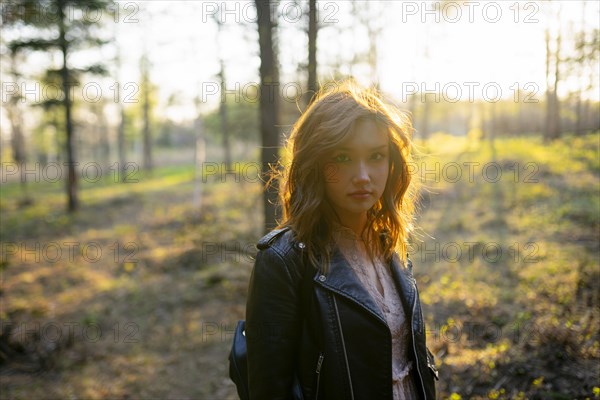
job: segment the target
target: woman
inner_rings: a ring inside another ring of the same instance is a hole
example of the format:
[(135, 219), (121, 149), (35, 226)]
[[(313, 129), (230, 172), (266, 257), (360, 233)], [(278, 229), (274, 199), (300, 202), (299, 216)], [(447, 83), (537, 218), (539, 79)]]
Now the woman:
[(376, 91), (347, 83), (319, 93), (292, 129), (286, 148), (289, 154), (289, 168), (282, 168), (281, 177), (280, 201), (283, 207), (283, 219), (279, 226), (259, 241), (258, 252), (250, 281), (246, 312), (246, 332), (250, 399), (269, 399), (435, 399), (435, 381), (437, 377), (433, 357), (426, 347), (425, 331), (418, 294), (407, 251), (407, 235), (411, 230), (416, 190), (409, 166), (411, 162), (410, 122), (392, 107), (384, 103)]

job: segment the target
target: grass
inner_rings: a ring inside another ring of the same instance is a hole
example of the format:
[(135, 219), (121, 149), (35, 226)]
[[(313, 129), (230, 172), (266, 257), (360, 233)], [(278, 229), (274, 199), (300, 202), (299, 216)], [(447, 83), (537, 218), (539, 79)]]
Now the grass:
[[(434, 170), (436, 161), (443, 179), (444, 166), (453, 163), (475, 166), (473, 179), (462, 179), (456, 182), (430, 177), (429, 190), (434, 194), (423, 211), (421, 222), (424, 234), (413, 255), (431, 332), (429, 344), (436, 352), (442, 373), (442, 396), (461, 395), (467, 398), (517, 398), (523, 394), (528, 398), (546, 398), (556, 392), (571, 398), (593, 397), (593, 391), (600, 383), (598, 361), (600, 357), (597, 327), (599, 322), (597, 286), (599, 278), (600, 188), (598, 161), (598, 134), (578, 138), (568, 137), (547, 147), (537, 137), (497, 139), (493, 142), (451, 144), (453, 138), (442, 135), (436, 139), (443, 151), (424, 159), (426, 171)], [(534, 377), (546, 377), (542, 384), (534, 384)], [(436, 145), (435, 139), (426, 146), (431, 151)], [(427, 249), (437, 249), (435, 259)], [(457, 251), (444, 253), (445, 248)]]
[[(80, 193), (82, 209), (72, 216), (65, 213), (62, 183), (38, 183), (27, 185), (34, 204), (22, 207), (18, 184), (3, 184), (0, 193), (0, 235), (2, 239), (0, 368), (1, 398), (193, 398), (236, 399), (235, 389), (227, 376), (227, 355), (237, 319), (244, 318), (245, 300), (254, 244), (260, 235), (262, 202), (259, 183), (208, 178), (203, 188), (202, 208), (192, 205), (194, 168), (179, 166), (156, 169), (150, 176), (139, 171), (137, 183), (114, 183), (110, 176), (98, 183), (82, 182)], [(568, 136), (547, 146), (538, 137), (506, 138), (480, 142), (439, 134), (420, 145), (425, 154), (416, 161), (419, 172), (426, 179), (419, 223), (420, 234), (413, 236), (411, 254), (426, 318), (429, 346), (435, 354), (440, 373), (438, 388), (441, 398), (593, 398), (600, 393), (599, 308), (600, 170), (599, 133), (578, 137)]]

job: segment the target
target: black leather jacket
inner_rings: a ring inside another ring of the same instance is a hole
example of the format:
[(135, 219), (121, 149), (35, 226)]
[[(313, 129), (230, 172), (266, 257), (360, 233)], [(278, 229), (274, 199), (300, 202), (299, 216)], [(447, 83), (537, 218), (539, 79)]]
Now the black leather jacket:
[[(258, 252), (250, 280), (246, 312), (246, 333), (250, 398), (254, 400), (293, 399), (349, 400), (393, 400), (391, 333), (380, 310), (337, 249), (332, 257), (328, 273), (324, 275), (305, 261), (303, 249), (305, 245), (295, 240), (292, 231), (286, 228), (270, 232), (258, 242)], [(426, 347), (426, 335), (416, 283), (411, 273), (412, 261), (406, 269), (396, 253), (392, 262), (393, 276), (405, 308), (407, 321), (412, 321), (412, 372), (420, 399), (429, 400), (435, 399), (435, 380), (437, 376), (433, 356)]]

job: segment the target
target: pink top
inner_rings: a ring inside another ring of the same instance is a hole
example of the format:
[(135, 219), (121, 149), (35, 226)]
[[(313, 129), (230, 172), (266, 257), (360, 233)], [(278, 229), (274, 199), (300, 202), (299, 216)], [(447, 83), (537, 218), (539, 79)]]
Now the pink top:
[(392, 336), (392, 379), (394, 400), (411, 399), (416, 398), (416, 389), (413, 376), (409, 373), (414, 363), (409, 359), (408, 354), (411, 348), (411, 338), (410, 323), (406, 323), (405, 313), (391, 274), (390, 267), (382, 259), (370, 260), (363, 240), (351, 229), (336, 223), (333, 228), (335, 240), (341, 252), (375, 301), (385, 317)]

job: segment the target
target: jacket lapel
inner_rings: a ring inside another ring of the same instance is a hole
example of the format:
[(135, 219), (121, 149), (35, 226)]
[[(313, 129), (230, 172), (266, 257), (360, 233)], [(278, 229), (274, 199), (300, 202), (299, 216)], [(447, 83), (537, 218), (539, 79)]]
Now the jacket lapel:
[(412, 275), (402, 262), (397, 253), (394, 253), (392, 259), (391, 267), (392, 275), (401, 299), (405, 306), (406, 316), (412, 316), (414, 302), (416, 297), (416, 282)]
[[(347, 298), (368, 311), (382, 321), (387, 324), (387, 322), (379, 307), (371, 295), (363, 285), (359, 278), (343, 256), (336, 246), (329, 267), (329, 271), (325, 277), (319, 273), (313, 278), (315, 283)], [(416, 293), (415, 280), (403, 264), (397, 253), (394, 253), (392, 258), (391, 267), (392, 276), (399, 294), (401, 301), (405, 308), (405, 312), (408, 317), (411, 318)]]
[[(341, 253), (337, 247), (336, 248), (329, 264), (329, 271), (323, 279), (319, 272), (313, 279), (315, 283), (343, 296), (349, 299), (368, 311), (382, 321), (387, 324), (387, 322), (379, 307), (371, 295), (363, 285), (359, 278)], [(398, 255), (394, 253), (391, 264), (392, 277), (396, 286), (401, 301), (405, 308), (405, 312), (408, 317), (412, 316), (413, 308), (416, 292), (415, 280)]]
[(336, 246), (329, 265), (329, 271), (325, 276), (318, 273), (313, 279), (315, 283), (327, 289), (345, 297), (365, 309), (383, 322), (387, 324), (386, 320), (384, 316), (373, 298), (364, 286), (352, 268)]
[[(372, 297), (336, 246), (332, 255), (327, 274), (323, 274), (317, 270), (313, 278), (314, 285), (337, 295), (344, 297), (375, 317), (387, 326), (385, 318)], [(421, 355), (425, 353), (425, 345), (424, 336), (421, 336), (421, 342), (415, 342), (415, 328), (412, 323), (417, 299), (417, 293), (416, 282), (412, 275), (410, 260), (407, 268), (398, 254), (394, 252), (390, 264), (391, 273), (400, 298), (406, 311), (406, 318), (409, 322), (412, 334), (414, 356), (417, 361), (416, 367), (418, 374), (417, 381), (423, 372)], [(427, 385), (426, 380), (421, 379), (423, 385)], [(428, 391), (427, 398), (432, 397)]]

